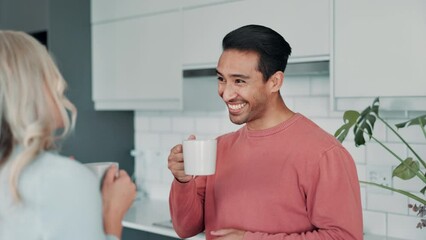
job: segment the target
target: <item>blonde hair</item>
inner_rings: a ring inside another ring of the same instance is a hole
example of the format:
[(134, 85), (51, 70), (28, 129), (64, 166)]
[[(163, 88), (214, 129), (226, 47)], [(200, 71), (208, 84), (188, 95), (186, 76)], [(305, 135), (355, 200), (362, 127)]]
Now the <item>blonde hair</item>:
[[(0, 167), (9, 161), (9, 157), (14, 147), (18, 145), (22, 146), (23, 151), (19, 153), (11, 164), (9, 182), (13, 198), (18, 201), (21, 199), (18, 189), (18, 179), (25, 166), (35, 159), (38, 154), (46, 150), (51, 150), (55, 148), (55, 141), (64, 138), (74, 127), (77, 111), (73, 104), (63, 95), (67, 85), (46, 48), (35, 39), (26, 33), (13, 31), (0, 31), (0, 149)], [(62, 133), (57, 132), (58, 123), (55, 117), (59, 111), (63, 127)], [(55, 105), (56, 109), (50, 106)]]

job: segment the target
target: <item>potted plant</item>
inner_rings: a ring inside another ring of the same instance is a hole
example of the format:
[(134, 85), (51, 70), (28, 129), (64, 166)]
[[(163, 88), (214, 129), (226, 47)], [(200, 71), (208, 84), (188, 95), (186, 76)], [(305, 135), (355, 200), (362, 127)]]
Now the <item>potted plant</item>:
[[(397, 177), (404, 180), (408, 180), (414, 178), (418, 178), (424, 183), (424, 187), (418, 191), (424, 196), (420, 197), (405, 190), (391, 187), (367, 181), (360, 181), (360, 183), (372, 185), (402, 194), (419, 202), (419, 205), (415, 204), (409, 204), (408, 207), (415, 211), (420, 218), (420, 222), (417, 224), (417, 228), (421, 228), (426, 227), (426, 200), (425, 196), (426, 188), (426, 173), (420, 169), (422, 168), (426, 168), (426, 163), (414, 150), (410, 145), (397, 131), (399, 128), (418, 126), (423, 133), (426, 139), (426, 132), (425, 128), (426, 122), (426, 114), (395, 125), (395, 128), (391, 126), (388, 122), (379, 115), (379, 98), (376, 98), (373, 103), (360, 113), (353, 110), (346, 111), (343, 116), (344, 124), (336, 131), (334, 135), (341, 142), (343, 142), (351, 129), (353, 129), (355, 146), (366, 145), (365, 135), (369, 140), (373, 140), (379, 144), (396, 158), (401, 163), (392, 171), (392, 177)], [(408, 148), (412, 157), (403, 158), (399, 156), (381, 141), (373, 136), (374, 126), (377, 120), (378, 120), (393, 132)]]

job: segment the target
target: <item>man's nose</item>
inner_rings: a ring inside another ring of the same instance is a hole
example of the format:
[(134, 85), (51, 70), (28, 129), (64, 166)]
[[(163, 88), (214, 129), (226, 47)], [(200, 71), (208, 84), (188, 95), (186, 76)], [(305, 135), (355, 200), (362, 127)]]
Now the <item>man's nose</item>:
[(219, 89), (220, 93), (221, 96), (224, 101), (229, 101), (236, 97), (237, 95), (237, 94), (236, 90), (232, 84), (224, 84), (225, 85), (221, 86), (222, 88), (223, 89)]

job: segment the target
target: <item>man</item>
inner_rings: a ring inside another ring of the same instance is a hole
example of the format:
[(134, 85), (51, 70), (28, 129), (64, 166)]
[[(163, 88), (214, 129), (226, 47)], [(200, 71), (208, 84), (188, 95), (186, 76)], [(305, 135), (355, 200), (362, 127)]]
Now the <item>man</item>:
[(170, 209), (174, 227), (179, 236), (184, 238), (192, 236), (204, 231), (207, 239), (270, 239), (297, 240), (332, 239), (359, 240), (363, 239), (362, 226), (362, 214), (359, 185), (355, 165), (350, 155), (335, 138), (324, 131), (301, 114), (292, 112), (285, 104), (280, 94), (280, 89), (283, 83), (284, 73), (291, 48), (281, 35), (266, 27), (255, 25), (248, 25), (235, 30), (226, 35), (223, 41), (223, 52), (217, 65), (218, 85), (218, 92), (228, 107), (230, 120), (235, 124), (246, 124), (237, 131), (218, 137), (216, 174), (209, 176), (189, 176), (184, 173), (182, 145), (177, 145), (172, 149), (168, 159), (168, 166), (175, 178), (170, 191)]

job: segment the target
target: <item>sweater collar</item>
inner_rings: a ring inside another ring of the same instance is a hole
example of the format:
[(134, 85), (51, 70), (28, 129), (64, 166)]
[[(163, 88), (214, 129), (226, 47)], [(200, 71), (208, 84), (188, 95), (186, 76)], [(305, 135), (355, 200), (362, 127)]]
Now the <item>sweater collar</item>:
[(303, 116), (299, 113), (295, 113), (292, 117), (284, 121), (273, 127), (267, 129), (257, 130), (252, 130), (248, 129), (247, 125), (244, 126), (242, 130), (248, 137), (263, 137), (275, 134), (276, 133), (280, 132), (287, 128)]

